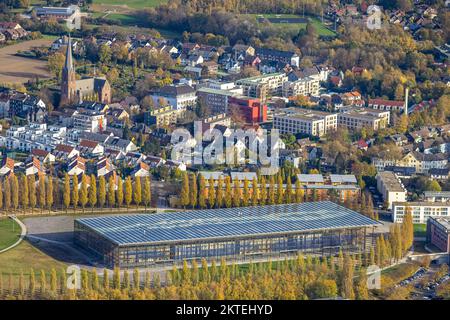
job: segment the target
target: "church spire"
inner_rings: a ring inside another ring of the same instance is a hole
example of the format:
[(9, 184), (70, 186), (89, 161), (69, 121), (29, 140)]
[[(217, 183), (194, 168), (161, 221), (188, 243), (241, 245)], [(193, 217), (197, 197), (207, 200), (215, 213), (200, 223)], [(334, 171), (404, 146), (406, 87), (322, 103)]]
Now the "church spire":
[(64, 68), (66, 71), (72, 71), (73, 69), (72, 52), (72, 48), (71, 37), (69, 33), (67, 48), (66, 51), (66, 57), (65, 61)]

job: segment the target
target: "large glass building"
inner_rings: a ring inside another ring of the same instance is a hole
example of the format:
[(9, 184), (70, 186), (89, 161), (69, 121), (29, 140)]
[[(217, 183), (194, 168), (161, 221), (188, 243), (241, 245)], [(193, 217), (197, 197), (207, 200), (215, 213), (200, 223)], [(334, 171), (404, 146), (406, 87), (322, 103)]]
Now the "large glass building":
[(332, 202), (327, 201), (240, 208), (200, 210), (183, 212), (130, 215), (119, 215), (102, 217), (77, 219), (74, 223), (74, 238), (76, 244), (100, 257), (106, 266), (126, 268), (152, 266), (156, 264), (176, 263), (184, 260), (201, 259), (218, 259), (222, 257), (235, 260), (265, 257), (278, 257), (302, 252), (319, 255), (335, 255), (341, 248), (344, 252), (357, 253), (367, 252), (374, 243), (373, 230), (380, 223)]

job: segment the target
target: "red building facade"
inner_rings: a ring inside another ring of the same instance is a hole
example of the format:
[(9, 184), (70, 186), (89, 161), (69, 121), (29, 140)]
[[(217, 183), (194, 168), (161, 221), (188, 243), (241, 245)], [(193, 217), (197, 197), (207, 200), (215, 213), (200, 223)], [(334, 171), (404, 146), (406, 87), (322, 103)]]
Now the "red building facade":
[(267, 121), (267, 105), (261, 103), (260, 99), (247, 97), (230, 97), (228, 103), (230, 107), (236, 106), (238, 107), (246, 122), (251, 124), (263, 122)]

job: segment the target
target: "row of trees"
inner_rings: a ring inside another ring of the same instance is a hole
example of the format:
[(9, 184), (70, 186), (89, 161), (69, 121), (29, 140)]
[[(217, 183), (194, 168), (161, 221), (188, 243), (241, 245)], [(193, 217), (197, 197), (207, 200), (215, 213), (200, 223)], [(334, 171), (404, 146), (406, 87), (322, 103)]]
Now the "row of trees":
[[(182, 180), (179, 204), (185, 208), (225, 208), (265, 205), (308, 202), (328, 200), (340, 203), (342, 199), (336, 190), (331, 189), (325, 194), (314, 189), (308, 192), (304, 189), (299, 180), (293, 184), (289, 175), (284, 180), (281, 174), (276, 176), (272, 175), (266, 181), (266, 177), (260, 175), (259, 179), (255, 178), (250, 182), (247, 178), (243, 182), (236, 180), (232, 182), (228, 175), (224, 179), (220, 176), (216, 182), (212, 177), (207, 180), (201, 175), (183, 173)], [(378, 220), (375, 212), (371, 195), (363, 192), (360, 197), (354, 197), (348, 194), (342, 204), (349, 208), (360, 212), (365, 215)]]
[(228, 265), (223, 258), (218, 266), (214, 260), (209, 267), (207, 261), (203, 259), (200, 266), (193, 260), (190, 266), (186, 261), (181, 269), (174, 268), (166, 273), (165, 281), (161, 281), (159, 272), (141, 274), (137, 268), (132, 271), (115, 269), (111, 275), (106, 268), (101, 276), (95, 269), (91, 271), (81, 270), (81, 290), (67, 289), (67, 277), (64, 269), (59, 273), (53, 268), (49, 275), (42, 269), (38, 274), (32, 269), (27, 277), (21, 272), (18, 277), (11, 274), (4, 276), (0, 273), (0, 298), (22, 299), (169, 299), (305, 299), (343, 297), (350, 299), (368, 299), (367, 278), (365, 269), (357, 259), (340, 251), (338, 257), (323, 258), (308, 256), (299, 256), (295, 259), (274, 262), (252, 263), (243, 268), (235, 264)]
[(56, 177), (51, 176), (39, 175), (37, 181), (35, 175), (11, 175), (3, 180), (0, 185), (0, 209), (7, 210), (33, 210), (37, 207), (42, 210), (46, 209), (50, 210), (54, 209), (63, 208), (67, 211), (71, 206), (74, 210), (80, 207), (84, 210), (88, 205), (93, 209), (97, 207), (103, 208), (106, 204), (110, 207), (123, 207), (124, 205), (128, 208), (131, 204), (148, 206), (151, 204), (151, 183), (149, 177), (141, 178), (136, 176), (133, 181), (131, 176), (127, 176), (124, 181), (119, 177), (112, 175), (107, 179), (103, 176), (98, 178), (94, 175), (89, 176), (82, 174), (80, 179), (75, 175), (71, 177), (66, 173), (62, 182)]

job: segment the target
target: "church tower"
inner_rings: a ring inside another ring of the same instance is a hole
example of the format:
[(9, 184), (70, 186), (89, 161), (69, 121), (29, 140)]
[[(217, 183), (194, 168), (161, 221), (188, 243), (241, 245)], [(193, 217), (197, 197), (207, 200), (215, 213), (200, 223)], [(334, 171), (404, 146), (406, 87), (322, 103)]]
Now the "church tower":
[(62, 72), (61, 93), (61, 105), (73, 102), (76, 95), (76, 80), (75, 71), (73, 66), (72, 49), (71, 38), (69, 34), (66, 52), (66, 56), (65, 61)]

